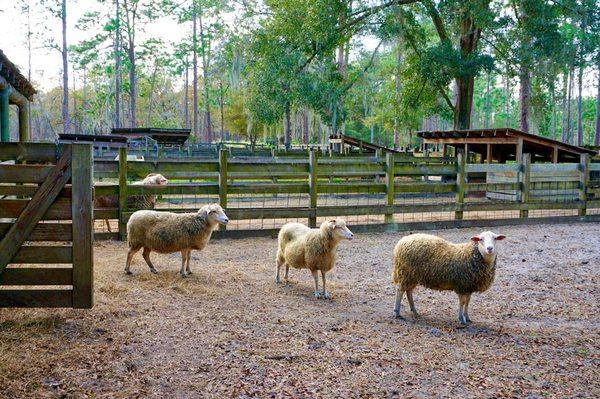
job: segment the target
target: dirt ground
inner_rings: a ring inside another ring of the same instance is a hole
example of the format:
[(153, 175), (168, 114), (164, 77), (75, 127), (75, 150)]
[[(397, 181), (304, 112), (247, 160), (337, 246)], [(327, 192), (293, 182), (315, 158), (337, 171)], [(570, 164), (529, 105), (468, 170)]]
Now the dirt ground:
[[(26, 310), (0, 309), (0, 398), (88, 397), (109, 398), (263, 398), (274, 397), (319, 398), (457, 397), (600, 398), (600, 243), (598, 223), (495, 228), (508, 236), (500, 249), (496, 282), (488, 292), (474, 295), (469, 311), (474, 323), (463, 329), (457, 324), (457, 295), (418, 288), (414, 298), (422, 317), (414, 321), (403, 306), (405, 320), (395, 320), (392, 312), (393, 288), (390, 282), (391, 252), (401, 233), (361, 234), (352, 242), (343, 242), (338, 249), (339, 260), (329, 279), (333, 300), (318, 300), (312, 297), (312, 278), (307, 270), (291, 270), (288, 285), (275, 285), (275, 239), (213, 240), (205, 251), (192, 254), (193, 275), (185, 280), (179, 277), (180, 254), (152, 255), (160, 274), (152, 275), (138, 253), (131, 276), (124, 275), (125, 243), (103, 242), (95, 246), (95, 307), (91, 310)], [(482, 229), (464, 229), (433, 232), (458, 243)]]

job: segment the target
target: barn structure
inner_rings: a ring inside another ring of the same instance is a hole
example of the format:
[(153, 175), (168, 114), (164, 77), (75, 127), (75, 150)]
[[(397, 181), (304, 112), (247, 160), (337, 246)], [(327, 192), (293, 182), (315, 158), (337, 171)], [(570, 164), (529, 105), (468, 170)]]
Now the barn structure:
[(555, 140), (510, 128), (454, 130), (442, 131), (421, 131), (416, 134), (422, 138), (425, 144), (441, 144), (445, 147), (444, 154), (451, 147), (462, 151), (470, 157), (478, 158), (479, 162), (494, 163), (492, 162), (504, 163), (511, 161), (521, 162), (524, 153), (531, 154), (531, 162), (550, 162), (554, 163), (567, 162), (579, 162), (582, 154), (596, 155), (596, 151), (589, 149), (568, 144)]
[(36, 92), (30, 82), (23, 76), (19, 70), (6, 56), (0, 49), (0, 142), (6, 142), (10, 141), (10, 105), (16, 105), (18, 108), (18, 121), (19, 141), (24, 142), (29, 141), (29, 104), (33, 99), (33, 97)]
[(146, 138), (150, 138), (156, 141), (160, 145), (172, 146), (185, 144), (191, 133), (191, 129), (152, 128), (113, 128), (111, 132), (112, 135), (124, 136), (131, 140)]

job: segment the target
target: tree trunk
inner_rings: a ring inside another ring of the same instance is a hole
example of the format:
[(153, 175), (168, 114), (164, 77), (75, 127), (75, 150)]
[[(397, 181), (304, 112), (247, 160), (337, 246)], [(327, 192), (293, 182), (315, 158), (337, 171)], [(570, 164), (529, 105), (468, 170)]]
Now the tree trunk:
[(224, 140), (224, 93), (223, 88), (222, 81), (219, 81), (220, 101), (220, 121), (221, 126), (220, 139), (222, 143)]
[(511, 96), (510, 91), (510, 81), (508, 67), (507, 68), (505, 79), (505, 101), (506, 127), (510, 127), (510, 100)]
[(583, 67), (583, 60), (580, 60), (579, 70), (578, 75), (578, 89), (577, 112), (578, 112), (577, 119), (577, 145), (580, 146), (583, 144), (583, 134), (582, 111), (582, 93)]
[(186, 55), (185, 67), (184, 78), (185, 85), (184, 90), (184, 104), (183, 102), (184, 110), (184, 124), (186, 129), (190, 129), (189, 106), (189, 75), (188, 60)]
[(285, 109), (285, 113), (284, 140), (284, 145), (287, 151), (291, 149), (291, 115), (290, 104), (286, 102)]
[(193, 2), (192, 18), (193, 22), (192, 46), (193, 48), (193, 92), (193, 136), (200, 140), (199, 133), (199, 121), (198, 98), (198, 65), (197, 54), (198, 50), (197, 29), (197, 1), (195, 0)]
[(490, 122), (490, 111), (491, 100), (490, 96), (491, 96), (490, 92), (491, 80), (491, 73), (489, 72), (487, 73), (486, 82), (486, 88), (485, 103), (484, 118), (484, 122), (483, 124), (485, 129), (489, 128)]
[(520, 106), (520, 129), (525, 132), (529, 132), (529, 112), (530, 108), (531, 86), (531, 75), (529, 69), (525, 66), (521, 66), (520, 75), (520, 92), (519, 96)]
[(62, 0), (61, 10), (62, 30), (62, 54), (63, 76), (63, 98), (62, 109), (63, 129), (63, 133), (69, 133), (70, 125), (68, 103), (69, 105), (68, 80), (68, 59), (67, 36), (67, 19), (66, 0)]
[(454, 112), (454, 129), (470, 129), (471, 123), (471, 116), (473, 96), (474, 81), (474, 77), (469, 77), (465, 78), (456, 78), (457, 92), (457, 101)]
[(202, 9), (200, 9), (198, 16), (200, 32), (201, 46), (201, 52), (203, 68), (203, 80), (204, 114), (204, 126), (206, 134), (206, 142), (210, 144), (213, 139), (213, 135), (211, 118), (210, 109), (209, 92), (208, 88), (209, 84), (209, 54), (206, 54), (209, 50), (210, 43), (207, 43), (202, 20)]
[(554, 139), (558, 139), (557, 134), (557, 120), (556, 97), (556, 90), (555, 85), (553, 80), (550, 84), (550, 92), (552, 112), (551, 125), (551, 137)]
[(303, 135), (302, 140), (303, 144), (308, 144), (309, 142), (310, 134), (309, 117), (308, 110), (304, 108), (303, 113)]
[(568, 71), (565, 70), (563, 73), (563, 85), (562, 108), (562, 123), (561, 142), (567, 142), (568, 138), (567, 115), (567, 95), (569, 82), (569, 78)]
[(594, 145), (596, 146), (600, 146), (600, 66), (599, 64), (599, 68), (597, 87), (597, 92), (596, 113), (596, 121), (595, 134)]
[[(400, 38), (399, 36), (396, 47), (396, 57), (395, 80), (395, 106), (398, 107), (399, 106), (400, 92), (401, 87), (400, 84), (400, 77), (402, 58)], [(394, 129), (393, 146), (394, 150), (398, 150), (399, 146), (399, 122), (398, 117), (399, 116), (395, 115), (394, 120)], [(398, 110), (397, 108), (395, 113), (397, 114)]]
[(114, 126), (116, 129), (121, 127), (121, 62), (120, 50), (121, 46), (120, 15), (120, 7), (119, 0), (115, 0), (116, 16), (115, 41), (114, 46), (115, 68), (115, 103)]
[(564, 143), (569, 143), (572, 141), (570, 132), (571, 130), (571, 103), (573, 86), (574, 72), (574, 65), (571, 65), (569, 73), (569, 82), (568, 89), (567, 106), (566, 127), (566, 131), (567, 139)]

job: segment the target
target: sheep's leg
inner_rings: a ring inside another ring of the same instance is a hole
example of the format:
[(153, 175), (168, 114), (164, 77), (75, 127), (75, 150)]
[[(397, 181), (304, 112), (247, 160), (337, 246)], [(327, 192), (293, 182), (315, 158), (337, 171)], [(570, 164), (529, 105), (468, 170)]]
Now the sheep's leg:
[(413, 289), (411, 289), (406, 291), (407, 297), (411, 311), (412, 311), (414, 317), (417, 318), (419, 317), (418, 313), (415, 306), (412, 294), (413, 293)]
[(105, 222), (108, 232), (112, 232), (109, 220), (107, 219), (105, 219)]
[(464, 314), (464, 309), (466, 301), (466, 295), (463, 295), (459, 294), (459, 306), (458, 319), (460, 323), (460, 324), (465, 325), (467, 324)]
[(188, 253), (187, 249), (185, 249), (181, 251), (182, 262), (181, 266), (180, 273), (182, 277), (187, 277), (186, 268), (186, 263), (188, 255)]
[(286, 282), (286, 283), (288, 282), (289, 270), (290, 268), (288, 264), (286, 262), (285, 267), (285, 272), (284, 279)]
[(140, 249), (141, 248), (130, 248), (128, 252), (127, 257), (125, 269), (126, 274), (132, 274), (131, 270), (130, 272), (130, 267), (131, 261), (133, 257)]
[(471, 296), (471, 294), (467, 294), (466, 296), (465, 294), (466, 300), (464, 307), (464, 316), (465, 320), (467, 323), (471, 323), (471, 321), (468, 314), (468, 307), (470, 302)]
[(329, 293), (326, 288), (326, 274), (323, 270), (321, 271), (323, 283), (323, 290), (322, 292), (324, 299), (331, 299), (331, 297)]
[(280, 270), (283, 262), (281, 261), (279, 257), (276, 260), (276, 282), (277, 284), (281, 283), (280, 274)]
[(191, 249), (188, 249), (187, 252), (186, 269), (188, 275), (191, 274), (192, 274), (190, 266), (191, 254)]
[(314, 295), (317, 299), (321, 298), (321, 294), (319, 290), (318, 275), (318, 271), (316, 270), (311, 270), (312, 275), (314, 279), (315, 287)]
[(401, 301), (404, 294), (404, 291), (402, 291), (399, 285), (396, 290), (396, 296), (395, 300), (394, 309), (395, 317), (400, 319), (404, 319), (403, 318), (400, 314), (401, 305)]
[(144, 247), (143, 252), (143, 257), (149, 267), (151, 272), (155, 274), (158, 274), (158, 272), (152, 263), (149, 256), (151, 252), (151, 249), (147, 247)]

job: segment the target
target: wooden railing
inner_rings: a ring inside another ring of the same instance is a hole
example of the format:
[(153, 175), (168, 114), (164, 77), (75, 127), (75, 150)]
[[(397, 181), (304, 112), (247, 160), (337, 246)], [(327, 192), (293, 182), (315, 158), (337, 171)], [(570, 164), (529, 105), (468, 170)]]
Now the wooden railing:
[[(517, 211), (514, 219), (528, 220), (530, 211), (547, 210), (576, 210), (578, 218), (585, 217), (588, 209), (600, 207), (598, 180), (590, 176), (600, 170), (600, 164), (590, 164), (587, 156), (582, 156), (580, 164), (531, 164), (530, 158), (526, 153), (521, 164), (468, 164), (460, 153), (457, 159), (427, 158), (411, 159), (393, 154), (381, 157), (335, 159), (320, 156), (313, 150), (307, 159), (264, 159), (244, 160), (228, 159), (226, 151), (222, 151), (218, 160), (150, 162), (126, 162), (126, 149), (121, 149), (120, 162), (96, 161), (95, 166), (96, 178), (111, 179), (113, 184), (96, 185), (96, 195), (107, 194), (120, 195), (120, 208), (96, 210), (96, 219), (119, 219), (120, 237), (124, 238), (125, 224), (134, 209), (126, 209), (126, 197), (140, 195), (181, 196), (181, 206), (170, 206), (168, 211), (179, 212), (190, 211), (197, 204), (185, 200), (198, 196), (212, 197), (223, 206), (232, 220), (306, 218), (310, 226), (316, 226), (318, 218), (353, 215), (374, 216), (379, 215), (383, 218), (379, 224), (395, 229), (412, 228), (410, 223), (397, 224), (394, 215), (412, 214), (448, 213), (454, 216), (444, 215), (444, 224), (434, 221), (415, 224), (421, 228), (473, 224), (474, 220), (466, 221), (465, 212)], [(129, 181), (143, 179), (148, 173), (161, 173), (171, 180), (168, 186), (142, 186)], [(374, 197), (374, 203), (338, 204), (322, 203), (321, 197)], [(274, 197), (302, 195), (302, 202), (288, 207), (270, 205)], [(241, 201), (233, 205), (231, 199), (248, 199), (248, 207)], [(416, 199), (410, 203), (398, 200), (407, 197)], [(252, 198), (261, 198), (262, 202), (252, 202)]]

